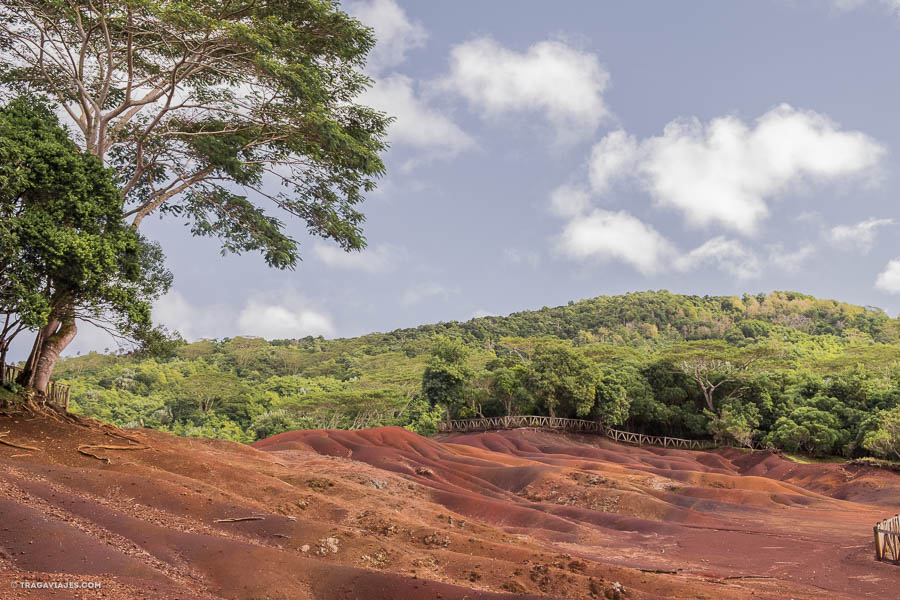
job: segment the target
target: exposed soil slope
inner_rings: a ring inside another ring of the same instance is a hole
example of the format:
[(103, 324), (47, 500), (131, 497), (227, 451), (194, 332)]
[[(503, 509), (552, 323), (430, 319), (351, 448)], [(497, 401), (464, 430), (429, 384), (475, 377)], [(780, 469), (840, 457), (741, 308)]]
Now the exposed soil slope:
[[(900, 568), (872, 561), (872, 523), (897, 511), (900, 476), (864, 467), (794, 464), (772, 454), (725, 451), (712, 453), (626, 447), (595, 437), (576, 437), (524, 430), (426, 439), (396, 427), (359, 431), (301, 431), (282, 434), (248, 447), (221, 441), (184, 439), (149, 430), (122, 432), (106, 427), (0, 417), (2, 440), (41, 449), (35, 452), (0, 444), (0, 597), (385, 599), (392, 598), (841, 598), (890, 597), (900, 582)], [(101, 591), (12, 591), (10, 583), (24, 580), (101, 581)], [(102, 460), (77, 451), (84, 444), (132, 449), (82, 448)]]

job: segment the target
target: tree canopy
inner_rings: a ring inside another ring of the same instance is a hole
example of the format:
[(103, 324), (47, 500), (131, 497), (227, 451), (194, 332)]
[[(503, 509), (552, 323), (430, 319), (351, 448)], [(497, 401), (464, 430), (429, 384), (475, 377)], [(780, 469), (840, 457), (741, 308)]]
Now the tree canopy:
[(115, 167), (125, 215), (137, 226), (155, 210), (190, 222), (193, 234), (219, 237), (226, 252), (260, 251), (271, 266), (292, 268), (299, 258), (298, 243), (287, 234), (284, 221), (271, 210), (304, 220), (311, 234), (334, 240), (346, 249), (361, 249), (363, 216), (356, 208), (384, 170), (380, 157), (389, 118), (353, 101), (372, 82), (360, 71), (374, 42), (373, 32), (326, 0), (258, 0), (172, 2), (167, 0), (109, 0), (104, 2), (0, 0), (0, 84), (7, 90), (28, 90), (48, 95), (69, 114), (85, 150)]
[(108, 327), (120, 335), (135, 335), (149, 327), (151, 302), (168, 288), (172, 276), (164, 269), (161, 248), (147, 241), (121, 220), (121, 200), (110, 173), (98, 158), (80, 151), (48, 107), (28, 97), (17, 99), (0, 108), (0, 212), (3, 224), (0, 230), (0, 260), (3, 312), (26, 327), (38, 330), (38, 337), (48, 343), (37, 344), (26, 366), (26, 379), (38, 379), (38, 389), (43, 389), (49, 374), (43, 366), (48, 359), (46, 352), (58, 353), (62, 341), (74, 335), (76, 317)]

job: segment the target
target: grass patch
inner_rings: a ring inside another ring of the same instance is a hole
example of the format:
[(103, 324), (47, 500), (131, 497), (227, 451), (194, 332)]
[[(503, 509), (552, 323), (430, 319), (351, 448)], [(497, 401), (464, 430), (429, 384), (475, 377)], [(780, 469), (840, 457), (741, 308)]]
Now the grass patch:
[(799, 454), (793, 454), (784, 452), (783, 456), (794, 462), (802, 464), (812, 464), (835, 463), (844, 463), (849, 462), (848, 459), (836, 456), (824, 457), (815, 457)]

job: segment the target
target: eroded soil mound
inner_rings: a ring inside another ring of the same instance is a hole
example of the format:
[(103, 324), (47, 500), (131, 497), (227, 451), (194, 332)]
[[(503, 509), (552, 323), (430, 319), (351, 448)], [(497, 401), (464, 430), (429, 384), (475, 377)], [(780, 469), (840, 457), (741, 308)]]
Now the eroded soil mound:
[[(38, 451), (0, 444), (0, 597), (167, 598), (548, 598), (834, 598), (891, 597), (900, 581), (900, 568), (873, 562), (871, 524), (896, 510), (900, 476), (870, 468), (835, 465), (797, 465), (775, 455), (728, 450), (715, 453), (633, 448), (592, 436), (575, 437), (524, 430), (426, 439), (396, 427), (358, 431), (301, 431), (282, 434), (248, 447), (220, 441), (179, 438), (150, 430), (122, 432), (113, 428), (1, 417), (2, 440)], [(9, 587), (16, 581), (100, 581), (100, 591), (26, 591)]]

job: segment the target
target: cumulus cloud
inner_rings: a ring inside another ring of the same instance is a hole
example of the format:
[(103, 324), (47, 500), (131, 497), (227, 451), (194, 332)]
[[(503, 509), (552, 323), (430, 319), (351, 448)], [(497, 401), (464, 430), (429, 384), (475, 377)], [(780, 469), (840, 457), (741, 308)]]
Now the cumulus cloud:
[(616, 260), (627, 263), (642, 273), (651, 274), (661, 270), (675, 253), (673, 246), (658, 232), (652, 227), (625, 211), (613, 212), (596, 209), (589, 214), (570, 220), (562, 233), (559, 242), (559, 250), (567, 257), (578, 260), (596, 259), (602, 261)]
[(578, 50), (561, 41), (548, 40), (536, 43), (523, 52), (508, 49), (489, 37), (480, 37), (456, 46), (450, 53), (451, 70), (439, 83), (439, 88), (459, 94), (486, 118), (495, 119), (512, 114), (542, 114), (556, 130), (560, 140), (591, 135), (609, 113), (603, 99), (603, 93), (609, 80), (609, 75), (595, 55)]
[(591, 207), (591, 200), (589, 192), (583, 188), (568, 185), (564, 185), (555, 189), (551, 194), (551, 211), (558, 216), (563, 217), (573, 217), (584, 213)]
[(153, 309), (153, 320), (179, 333), (189, 340), (247, 335), (264, 337), (269, 339), (303, 337), (310, 335), (333, 335), (334, 328), (329, 316), (310, 307), (308, 301), (300, 295), (290, 292), (260, 294), (251, 298), (240, 308), (217, 304), (209, 305), (197, 305), (190, 303), (178, 290), (173, 290), (158, 300)]
[(405, 257), (405, 249), (389, 244), (383, 244), (357, 252), (347, 252), (336, 246), (323, 243), (317, 243), (312, 250), (318, 259), (330, 267), (351, 270), (358, 270), (374, 274), (388, 271), (394, 268)]
[(347, 7), (348, 12), (375, 31), (376, 46), (368, 55), (367, 66), (370, 72), (377, 73), (402, 63), (409, 51), (423, 45), (428, 36), (427, 32), (421, 24), (410, 20), (403, 9), (393, 0), (373, 0), (366, 2), (352, 2)]
[(834, 245), (845, 250), (856, 250), (866, 255), (873, 247), (877, 234), (877, 228), (896, 223), (892, 218), (871, 218), (852, 225), (839, 225), (832, 228), (826, 233), (826, 238)]
[(760, 276), (762, 272), (761, 264), (755, 254), (740, 242), (717, 235), (697, 248), (677, 258), (674, 262), (676, 268), (682, 271), (688, 271), (710, 264), (740, 280), (752, 279)]
[(418, 94), (412, 79), (402, 74), (393, 74), (378, 80), (373, 87), (366, 91), (362, 97), (362, 102), (397, 118), (389, 127), (388, 136), (392, 145), (402, 145), (426, 151), (430, 158), (443, 157), (451, 157), (474, 145), (473, 139), (451, 120), (447, 115), (432, 107)]
[(594, 191), (601, 194), (607, 192), (611, 183), (614, 179), (630, 169), (637, 156), (638, 146), (636, 139), (622, 130), (618, 130), (609, 134), (594, 146), (589, 163), (589, 178)]
[(460, 293), (459, 287), (449, 287), (437, 282), (426, 282), (413, 285), (405, 291), (400, 300), (401, 304), (408, 307), (415, 305), (428, 298), (435, 297), (439, 297), (445, 299), (452, 295), (456, 295)]
[(377, 41), (375, 48), (369, 54), (367, 68), (375, 83), (361, 95), (360, 101), (396, 118), (388, 130), (388, 138), (393, 146), (406, 147), (421, 151), (423, 155), (403, 165), (408, 168), (422, 161), (437, 158), (449, 158), (474, 145), (473, 140), (449, 117), (423, 97), (413, 79), (397, 72), (396, 68), (404, 62), (409, 52), (423, 45), (429, 34), (421, 24), (410, 20), (403, 9), (393, 0), (369, 0), (348, 5), (348, 12), (367, 25), (374, 28)]
[(876, 280), (875, 287), (883, 291), (893, 294), (900, 294), (900, 257), (890, 261), (882, 272), (878, 276)]
[(597, 193), (604, 193), (618, 179), (633, 179), (650, 194), (658, 206), (672, 208), (681, 212), (688, 223), (700, 227), (717, 224), (746, 235), (753, 235), (770, 212), (767, 200), (791, 186), (805, 182), (827, 182), (864, 174), (874, 168), (886, 150), (880, 143), (860, 132), (842, 130), (825, 116), (783, 104), (765, 113), (751, 126), (733, 116), (722, 117), (705, 124), (696, 119), (681, 119), (669, 123), (660, 136), (638, 142), (622, 131), (612, 132), (595, 146), (590, 163), (591, 184)]
[(334, 327), (330, 319), (327, 315), (305, 308), (298, 307), (290, 303), (269, 302), (259, 299), (251, 299), (241, 311), (237, 318), (237, 324), (240, 335), (258, 336), (269, 339), (299, 338), (311, 335), (333, 335)]
[(178, 290), (172, 290), (155, 303), (153, 309), (153, 320), (164, 325), (171, 330), (179, 332), (186, 339), (191, 341), (204, 338), (213, 338), (229, 335), (234, 329), (228, 326), (234, 321), (234, 310), (223, 305), (206, 305), (202, 307), (193, 305)]
[(815, 255), (815, 247), (811, 244), (805, 244), (792, 251), (786, 249), (783, 244), (778, 243), (770, 246), (769, 259), (769, 263), (780, 270), (790, 273), (798, 272), (805, 263)]

